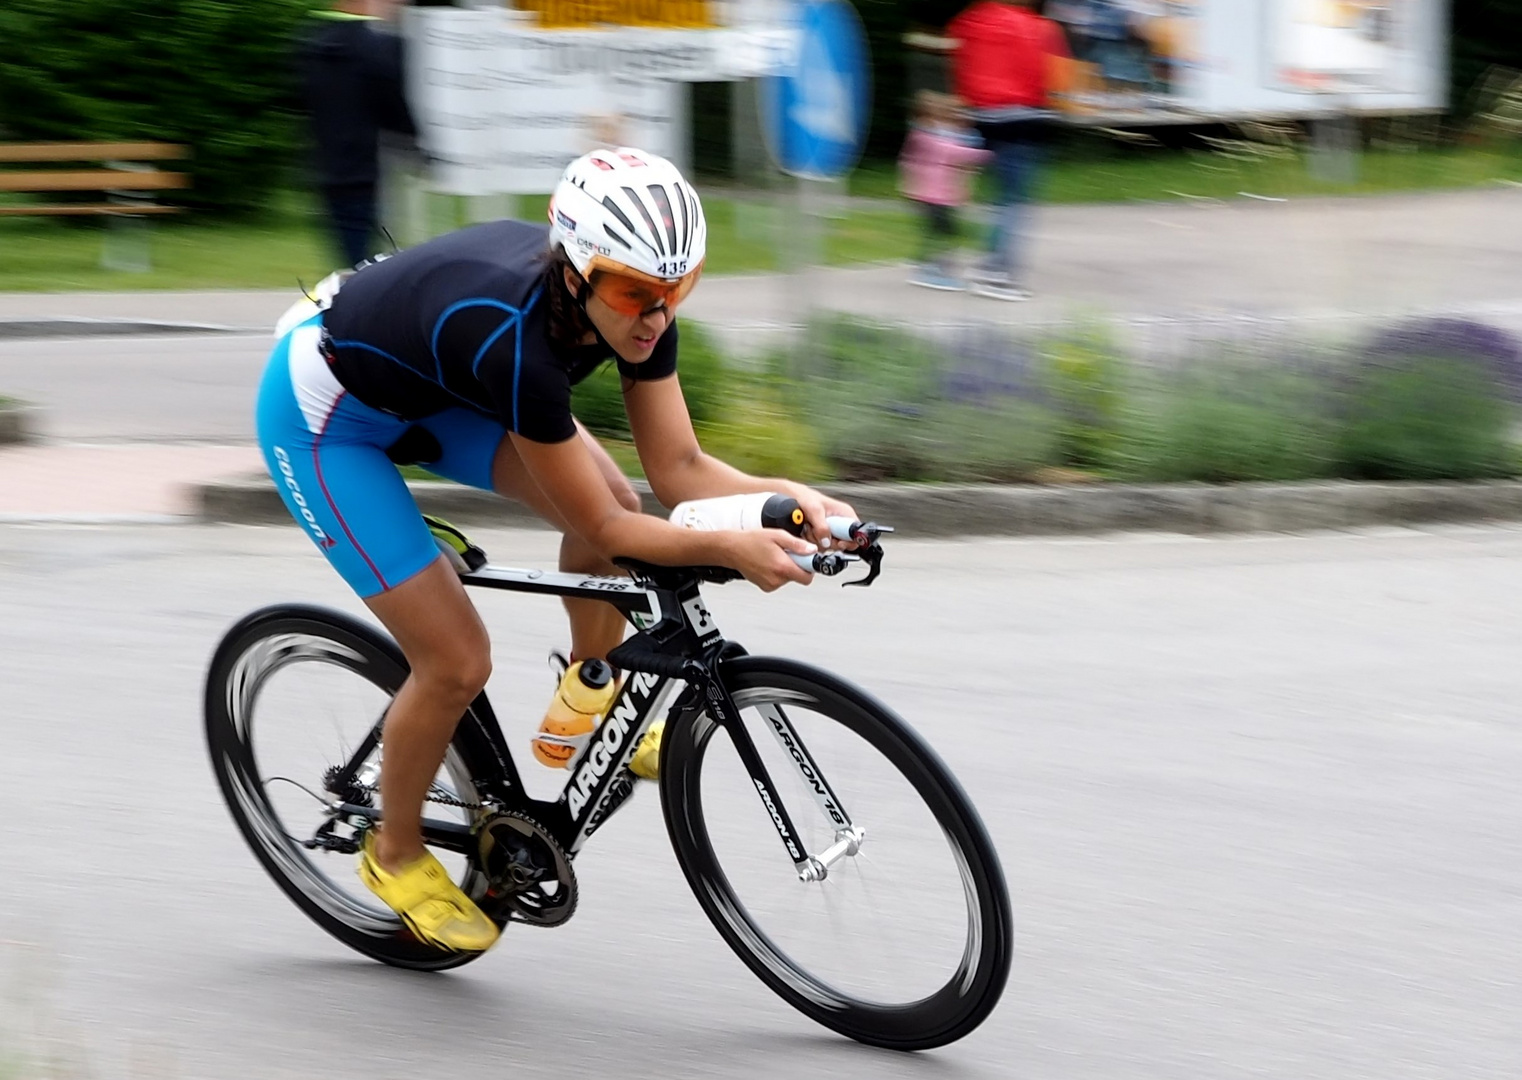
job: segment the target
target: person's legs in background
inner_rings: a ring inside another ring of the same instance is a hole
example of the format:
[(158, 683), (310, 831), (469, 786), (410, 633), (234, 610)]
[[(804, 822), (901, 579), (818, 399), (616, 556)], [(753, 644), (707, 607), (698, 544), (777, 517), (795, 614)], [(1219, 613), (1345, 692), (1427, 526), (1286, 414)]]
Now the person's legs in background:
[(353, 266), (374, 254), (372, 242), (377, 230), (377, 192), (373, 185), (323, 189), (323, 194), (331, 226), (346, 266)]
[(934, 258), (934, 262), (938, 269), (948, 277), (954, 276), (951, 261), (951, 254), (958, 236), (958, 227), (954, 208), (950, 206), (936, 205), (931, 208), (931, 228), (937, 249)]
[(936, 241), (934, 223), (933, 204), (916, 200), (915, 204), (921, 221), (921, 237), (918, 251), (915, 261), (922, 268), (929, 265), (933, 260), (936, 252)]
[(966, 286), (953, 274), (950, 263), (950, 249), (956, 237), (956, 223), (953, 209), (948, 206), (925, 202), (919, 204), (922, 212), (923, 226), (919, 263), (909, 282), (923, 287), (957, 292)]
[(988, 146), (993, 152), (998, 201), (995, 224), (989, 239), (987, 258), (978, 277), (981, 294), (1003, 299), (1029, 299), (1029, 293), (1017, 284), (1022, 271), (1021, 261), (1023, 235), (1041, 151), (1039, 143), (1033, 138), (1017, 137), (989, 141)]
[(1004, 151), (1007, 144), (985, 133), (985, 144), (993, 156), (991, 164), (994, 173), (995, 189), (994, 221), (986, 243), (986, 252), (973, 275), (974, 280), (983, 280), (1005, 273), (1003, 255), (1006, 223), (1004, 209), (1009, 197), (1004, 164)]

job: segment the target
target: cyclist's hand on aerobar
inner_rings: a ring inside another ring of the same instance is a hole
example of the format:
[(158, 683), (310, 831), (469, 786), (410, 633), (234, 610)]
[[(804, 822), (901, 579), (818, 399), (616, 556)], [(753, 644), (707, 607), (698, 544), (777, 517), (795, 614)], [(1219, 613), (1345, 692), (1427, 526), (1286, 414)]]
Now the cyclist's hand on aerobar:
[(800, 485), (793, 493), (805, 515), (805, 537), (823, 549), (853, 550), (857, 545), (853, 542), (833, 539), (828, 530), (826, 519), (830, 517), (843, 517), (850, 521), (859, 520), (854, 510), (849, 504), (812, 489)]
[(788, 552), (812, 554), (813, 545), (782, 530), (773, 528), (750, 531), (736, 531), (731, 534), (733, 541), (730, 564), (748, 580), (767, 593), (790, 581), (807, 585), (813, 578), (788, 556)]

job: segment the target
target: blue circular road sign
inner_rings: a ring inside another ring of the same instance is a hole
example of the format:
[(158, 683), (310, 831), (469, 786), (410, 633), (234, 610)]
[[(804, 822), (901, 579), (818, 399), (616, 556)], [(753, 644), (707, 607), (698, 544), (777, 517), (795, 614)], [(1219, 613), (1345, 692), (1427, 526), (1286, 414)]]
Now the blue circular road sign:
[(814, 179), (836, 179), (852, 169), (861, 155), (870, 120), (871, 82), (868, 46), (859, 16), (847, 0), (798, 0), (793, 9), (799, 35), (796, 53), (779, 73), (764, 80), (761, 90), (762, 124), (769, 151), (779, 168), (793, 175)]

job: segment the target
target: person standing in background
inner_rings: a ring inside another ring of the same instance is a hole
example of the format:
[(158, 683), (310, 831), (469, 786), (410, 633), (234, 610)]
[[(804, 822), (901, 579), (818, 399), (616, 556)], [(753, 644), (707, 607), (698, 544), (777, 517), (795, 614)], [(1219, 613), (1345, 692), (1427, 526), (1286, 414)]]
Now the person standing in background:
[(967, 127), (958, 101), (949, 95), (923, 89), (916, 94), (914, 119), (899, 159), (901, 188), (905, 196), (920, 207), (924, 228), (918, 265), (908, 283), (932, 289), (958, 291), (966, 287), (953, 273), (949, 252), (958, 235), (956, 209), (967, 202), (970, 176), (990, 155), (981, 145), (981, 139)]
[(1064, 89), (1063, 78), (1069, 56), (1061, 27), (1032, 10), (1033, 0), (977, 0), (950, 23), (945, 33), (955, 42), (952, 70), (955, 93), (972, 108), (972, 118), (992, 155), (998, 187), (997, 220), (989, 242), (987, 260), (973, 277), (972, 289), (981, 295), (1004, 300), (1026, 300), (1032, 295), (1022, 282), (1021, 235), (1044, 143), (1054, 120), (1052, 95)]
[(334, 0), (330, 8), (315, 12), (301, 33), (295, 51), (303, 103), (309, 119), (317, 177), (329, 221), (346, 264), (352, 266), (373, 254), (373, 243), (378, 227), (378, 192), (380, 169), (380, 136), (384, 130), (415, 138), (416, 128), (405, 95), (403, 47), (399, 36), (385, 28), (385, 22), (394, 12), (399, 0)]

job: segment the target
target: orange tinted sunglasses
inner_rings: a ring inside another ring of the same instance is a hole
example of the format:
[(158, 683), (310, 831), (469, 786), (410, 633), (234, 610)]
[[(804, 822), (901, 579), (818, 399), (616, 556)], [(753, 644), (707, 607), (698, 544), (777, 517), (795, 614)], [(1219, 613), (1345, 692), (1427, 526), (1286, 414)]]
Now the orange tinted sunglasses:
[(663, 306), (672, 311), (686, 298), (698, 281), (703, 268), (701, 263), (694, 269), (674, 280), (666, 280), (643, 274), (625, 267), (614, 269), (599, 266), (595, 258), (586, 270), (586, 279), (593, 294), (614, 312), (627, 317), (638, 317)]

